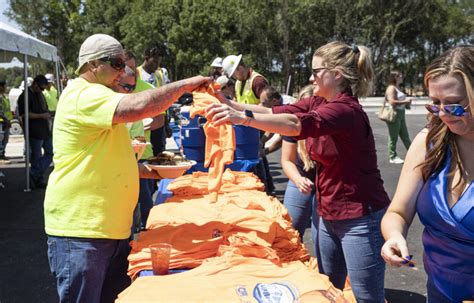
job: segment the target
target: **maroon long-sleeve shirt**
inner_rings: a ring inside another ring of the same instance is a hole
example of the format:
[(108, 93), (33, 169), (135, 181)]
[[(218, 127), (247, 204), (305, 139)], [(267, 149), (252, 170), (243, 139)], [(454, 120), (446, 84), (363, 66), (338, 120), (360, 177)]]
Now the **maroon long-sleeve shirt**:
[(318, 201), (318, 212), (325, 220), (341, 220), (357, 218), (368, 214), (370, 209), (376, 211), (385, 207), (390, 203), (389, 198), (383, 187), (383, 181), (378, 168), (374, 138), (367, 114), (363, 110), (357, 99), (350, 91), (339, 93), (329, 102), (322, 98), (315, 96), (303, 99), (295, 104), (273, 107), (273, 113), (288, 113), (295, 114), (301, 122), (302, 126), (301, 134), (296, 139), (306, 139), (308, 152), (311, 158), (317, 162), (316, 190)]

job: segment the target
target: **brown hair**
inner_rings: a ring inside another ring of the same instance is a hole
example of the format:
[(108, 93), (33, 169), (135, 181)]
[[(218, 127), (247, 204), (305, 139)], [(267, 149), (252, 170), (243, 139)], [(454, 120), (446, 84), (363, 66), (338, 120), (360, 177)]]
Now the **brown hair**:
[(345, 81), (343, 83), (343, 89), (350, 87), (355, 95), (361, 97), (367, 96), (372, 93), (374, 74), (373, 63), (372, 63), (370, 50), (367, 47), (354, 45), (352, 47), (340, 41), (334, 41), (321, 47), (316, 50), (313, 56), (315, 56), (323, 58), (325, 67), (332, 69), (337, 69), (342, 75)]
[(388, 78), (388, 85), (392, 85), (396, 86), (396, 80), (397, 78), (400, 74), (400, 72), (396, 70), (394, 70), (390, 72)]
[[(308, 171), (314, 168), (315, 165), (313, 160), (311, 160), (306, 148), (305, 140), (299, 140), (297, 143), (297, 151), (298, 155), (303, 163), (303, 170), (307, 172)], [(298, 95), (298, 101), (304, 98), (308, 97), (313, 96), (314, 92), (314, 85), (307, 85), (301, 89)]]
[[(429, 129), (426, 140), (426, 148), (427, 152), (425, 161), (420, 165), (424, 182), (433, 174), (440, 170), (449, 147), (452, 152), (452, 156), (450, 165), (449, 176), (453, 176), (457, 168), (462, 172), (462, 165), (458, 149), (456, 145), (454, 135), (449, 129), (446, 124), (443, 123), (440, 118), (432, 114), (429, 114), (429, 122), (428, 127)], [(460, 76), (463, 80), (470, 106), (474, 109), (474, 92), (473, 88), (474, 70), (474, 46), (458, 46), (447, 51), (433, 61), (428, 67), (425, 73), (424, 80), (424, 84), (428, 89), (430, 80), (445, 76)], [(454, 187), (465, 185), (466, 181), (462, 176), (459, 181)]]

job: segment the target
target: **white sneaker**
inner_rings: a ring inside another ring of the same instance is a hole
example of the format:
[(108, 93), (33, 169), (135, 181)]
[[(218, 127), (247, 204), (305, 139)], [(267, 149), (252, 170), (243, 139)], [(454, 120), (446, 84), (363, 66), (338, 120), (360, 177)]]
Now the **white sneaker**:
[(404, 160), (397, 156), (396, 157), (389, 159), (389, 162), (392, 164), (403, 164), (404, 162)]

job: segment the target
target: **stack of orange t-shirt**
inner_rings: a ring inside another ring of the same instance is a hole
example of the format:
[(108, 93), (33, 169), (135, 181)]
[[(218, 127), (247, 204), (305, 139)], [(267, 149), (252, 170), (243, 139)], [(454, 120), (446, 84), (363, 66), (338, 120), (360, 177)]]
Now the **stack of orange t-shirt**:
[[(207, 172), (194, 172), (191, 174), (185, 175), (178, 178), (169, 184), (167, 188), (169, 191), (173, 192), (174, 197), (186, 198), (191, 196), (209, 194), (208, 183), (210, 178), (211, 178)], [(234, 192), (248, 190), (264, 190), (264, 184), (254, 174), (247, 172), (238, 172), (227, 169), (222, 176), (222, 182), (219, 193)]]
[(321, 274), (298, 261), (278, 264), (262, 258), (244, 257), (230, 253), (224, 253), (222, 256), (205, 260), (201, 266), (186, 272), (172, 275), (145, 277), (138, 278), (133, 284), (119, 295), (116, 303), (139, 302), (265, 302), (334, 302), (356, 302), (346, 300), (341, 291), (335, 288), (326, 276)]
[(173, 248), (170, 260), (170, 268), (192, 268), (199, 265), (204, 259), (220, 255), (222, 250), (229, 247), (235, 254), (270, 259), (277, 263), (298, 260), (307, 260), (310, 256), (301, 242), (297, 231), (292, 228), (287, 211), (278, 200), (259, 191), (247, 191), (221, 194), (216, 202), (212, 202), (205, 196), (193, 197), (179, 203), (169, 202), (153, 207), (148, 217), (147, 226), (148, 231), (140, 233), (138, 239), (131, 242), (132, 248), (129, 258), (129, 273), (133, 278), (140, 270), (151, 269), (150, 253), (148, 248), (150, 244), (163, 242), (171, 244)]
[[(209, 168), (208, 188), (211, 200), (214, 201), (217, 199), (217, 195), (221, 186), (221, 181), (224, 170), (224, 166), (233, 162), (236, 144), (234, 131), (232, 125), (227, 123), (216, 127), (212, 122), (207, 121), (203, 127), (206, 136), (205, 153), (205, 159), (204, 166)], [(193, 103), (190, 112), (190, 117), (194, 118), (196, 114), (204, 116), (206, 108), (211, 104), (220, 103), (220, 101), (215, 97), (213, 88), (210, 86), (206, 88), (201, 88), (193, 92)]]

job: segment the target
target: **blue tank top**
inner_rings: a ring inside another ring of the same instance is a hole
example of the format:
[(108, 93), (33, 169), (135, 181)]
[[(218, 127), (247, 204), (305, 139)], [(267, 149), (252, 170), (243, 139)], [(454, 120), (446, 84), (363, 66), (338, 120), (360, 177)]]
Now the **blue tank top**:
[(422, 188), (417, 200), (416, 210), (424, 227), (422, 239), (424, 247), (424, 264), (427, 275), (439, 291), (453, 302), (460, 302), (474, 296), (474, 187), (472, 181), (453, 207), (449, 208), (447, 197), (448, 174), (451, 156), (449, 149), (442, 170), (429, 178)]

